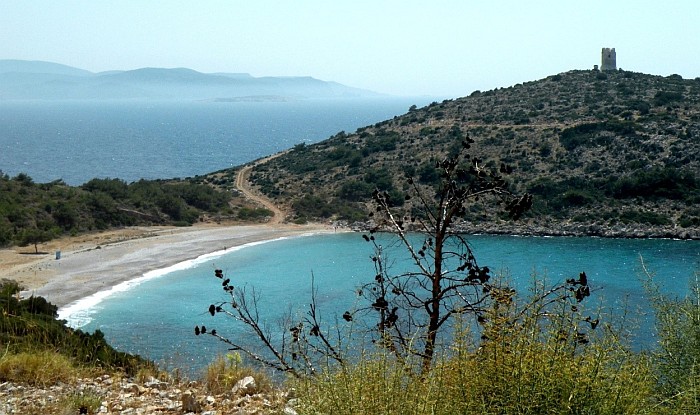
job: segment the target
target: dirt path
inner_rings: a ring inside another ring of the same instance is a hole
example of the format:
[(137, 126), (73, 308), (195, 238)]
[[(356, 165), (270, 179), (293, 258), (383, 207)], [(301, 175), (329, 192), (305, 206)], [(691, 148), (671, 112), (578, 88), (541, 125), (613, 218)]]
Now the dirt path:
[[(188, 246), (201, 246), (201, 251), (196, 254), (211, 252), (224, 246), (232, 246), (240, 235), (248, 239), (265, 239), (273, 235), (283, 235), (301, 233), (308, 231), (317, 231), (324, 228), (317, 226), (300, 227), (283, 224), (287, 213), (251, 187), (249, 181), (252, 168), (282, 154), (282, 153), (265, 158), (244, 167), (238, 172), (235, 182), (236, 186), (243, 195), (273, 212), (273, 217), (264, 226), (233, 226), (206, 224), (191, 227), (179, 228), (168, 226), (141, 226), (86, 233), (75, 236), (65, 236), (39, 245), (40, 254), (33, 254), (34, 247), (13, 247), (0, 249), (0, 280), (6, 278), (18, 281), (27, 289), (34, 290), (44, 287), (59, 276), (68, 273), (68, 257), (80, 257), (91, 258), (89, 268), (96, 268), (98, 264), (106, 262), (105, 258), (92, 258), (109, 252), (116, 252), (118, 247), (132, 245), (133, 249), (147, 251), (151, 249), (149, 241), (155, 245), (162, 244), (167, 245), (166, 238), (175, 238), (179, 233)], [(201, 233), (210, 236), (215, 242), (207, 247), (208, 241), (194, 243), (196, 235)], [(180, 256), (185, 257), (186, 247), (178, 247), (169, 251), (178, 252)], [(54, 258), (57, 251), (61, 251), (64, 258), (59, 261)], [(223, 233), (222, 242), (211, 236)], [(139, 269), (134, 275), (141, 275), (143, 270)], [(164, 253), (156, 257), (166, 257)], [(171, 262), (178, 262), (177, 258)], [(120, 258), (121, 263), (126, 261)]]
[(287, 212), (281, 209), (264, 196), (255, 190), (250, 185), (249, 180), (252, 169), (256, 166), (264, 163), (278, 157), (287, 152), (281, 152), (260, 160), (252, 164), (244, 166), (238, 173), (236, 177), (235, 184), (236, 188), (247, 198), (262, 205), (267, 209), (273, 212), (273, 216), (268, 223), (271, 224), (279, 224), (283, 222), (287, 216)]

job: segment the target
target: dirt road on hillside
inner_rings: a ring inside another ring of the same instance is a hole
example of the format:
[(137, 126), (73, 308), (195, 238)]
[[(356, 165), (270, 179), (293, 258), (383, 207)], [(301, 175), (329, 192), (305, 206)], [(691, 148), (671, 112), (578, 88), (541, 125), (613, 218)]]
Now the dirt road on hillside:
[(273, 212), (273, 216), (268, 223), (271, 224), (279, 224), (283, 222), (287, 216), (287, 212), (281, 209), (269, 199), (251, 187), (249, 180), (252, 169), (256, 166), (264, 163), (285, 154), (287, 152), (281, 152), (260, 160), (252, 164), (244, 166), (238, 173), (236, 177), (235, 184), (236, 188), (247, 198), (263, 206), (267, 209)]

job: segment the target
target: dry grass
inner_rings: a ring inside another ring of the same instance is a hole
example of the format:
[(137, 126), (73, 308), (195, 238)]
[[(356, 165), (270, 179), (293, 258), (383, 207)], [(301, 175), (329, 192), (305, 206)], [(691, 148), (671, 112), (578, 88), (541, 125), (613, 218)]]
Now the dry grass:
[(211, 363), (207, 368), (204, 377), (204, 381), (208, 389), (211, 393), (218, 394), (229, 392), (239, 380), (251, 375), (255, 380), (255, 387), (246, 391), (251, 394), (262, 393), (270, 393), (274, 388), (274, 384), (267, 374), (243, 364), (240, 355), (236, 353), (231, 353), (224, 356), (220, 356)]
[(422, 378), (416, 374), (415, 366), (399, 364), (390, 355), (378, 354), (364, 357), (352, 366), (331, 369), (316, 378), (303, 379), (293, 385), (299, 390), (301, 405), (298, 413), (367, 414), (456, 414), (519, 414), (566, 413), (633, 414), (644, 413), (649, 406), (654, 383), (646, 361), (609, 345), (593, 346), (573, 355), (555, 342), (534, 343), (513, 338), (512, 347), (505, 347), (505, 342), (492, 348), (475, 351), (457, 350), (455, 354), (442, 357), (428, 376)]
[(15, 354), (5, 354), (0, 360), (0, 380), (27, 384), (41, 386), (54, 384), (58, 382), (68, 382), (87, 373), (85, 369), (78, 368), (72, 363), (70, 359), (60, 354), (49, 351), (38, 351), (34, 352), (23, 352)]

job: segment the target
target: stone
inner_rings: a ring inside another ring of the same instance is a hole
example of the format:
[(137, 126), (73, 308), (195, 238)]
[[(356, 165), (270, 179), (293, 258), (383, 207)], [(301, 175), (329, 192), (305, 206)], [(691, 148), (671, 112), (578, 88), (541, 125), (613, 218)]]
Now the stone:
[(190, 390), (188, 390), (183, 393), (181, 397), (182, 407), (182, 411), (186, 413), (192, 412), (196, 413), (201, 412), (202, 406), (197, 400), (195, 394)]
[(163, 390), (167, 389), (168, 385), (166, 382), (162, 382), (152, 377), (151, 378), (151, 379), (143, 385), (145, 386), (152, 389)]
[(139, 387), (140, 386), (134, 383), (127, 383), (122, 387), (122, 391), (131, 393), (136, 394), (140, 392)]
[(255, 393), (256, 386), (255, 379), (251, 376), (247, 376), (237, 382), (232, 389), (232, 394), (249, 395)]

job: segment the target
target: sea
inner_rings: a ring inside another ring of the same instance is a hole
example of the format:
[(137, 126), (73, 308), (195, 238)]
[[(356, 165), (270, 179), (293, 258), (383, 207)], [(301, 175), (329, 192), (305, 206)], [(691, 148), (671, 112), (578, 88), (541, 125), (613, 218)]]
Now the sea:
[(424, 106), (434, 99), (427, 97), (384, 97), (348, 99), (313, 99), (272, 102), (159, 101), (126, 100), (122, 101), (0, 101), (0, 171), (12, 177), (20, 173), (28, 174), (36, 182), (44, 183), (60, 179), (71, 185), (80, 185), (93, 178), (118, 178), (130, 182), (142, 179), (186, 178), (236, 166), (288, 149), (299, 143), (315, 143), (342, 131), (349, 132), (406, 113), (411, 105)]
[[(318, 309), (327, 328), (344, 328), (340, 315), (369, 305), (357, 295), (357, 290), (376, 276), (373, 260), (374, 250), (356, 231), (287, 238), (253, 244), (213, 253), (160, 270), (152, 271), (139, 280), (125, 283), (61, 310), (61, 318), (67, 319), (71, 325), (88, 331), (101, 330), (110, 343), (123, 350), (149, 357), (166, 368), (186, 370), (190, 373), (201, 371), (214, 357), (227, 354), (227, 346), (208, 336), (195, 336), (194, 327), (203, 325), (255, 350), (256, 341), (247, 327), (221, 314), (212, 317), (208, 311), (210, 305), (225, 302), (228, 298), (213, 270), (221, 269), (233, 285), (258, 298), (257, 310), (264, 325), (277, 334), (287, 331), (290, 326), (278, 324), (289, 315), (296, 322), (302, 320), (310, 310), (313, 289)], [(549, 287), (586, 272), (593, 292), (580, 306), (590, 316), (629, 332), (631, 345), (639, 349), (652, 349), (656, 340), (653, 313), (643, 284), (651, 274), (666, 296), (683, 298), (700, 267), (700, 241), (511, 236), (471, 235), (468, 240), (481, 266), (489, 266), (495, 278), (516, 288), (524, 302), (534, 281), (542, 281)], [(381, 235), (379, 240), (393, 276), (414, 270), (405, 252), (390, 235)], [(412, 238), (418, 247), (423, 239), (415, 234)]]
[[(112, 102), (0, 102), (0, 170), (11, 176), (25, 172), (37, 182), (60, 180), (77, 186), (95, 177), (121, 178), (126, 181), (192, 176), (234, 166), (304, 143), (315, 143), (341, 131), (348, 132), (405, 113), (411, 105), (427, 105), (432, 99), (390, 98), (366, 100), (333, 100), (278, 102), (154, 102), (150, 101)], [(259, 242), (188, 259), (164, 269), (148, 271), (142, 277), (81, 300), (58, 311), (71, 326), (88, 331), (100, 330), (114, 347), (152, 359), (167, 369), (176, 369), (196, 374), (217, 356), (227, 353), (227, 346), (208, 336), (195, 336), (193, 327), (204, 325), (234, 340), (255, 346), (254, 340), (246, 328), (222, 315), (210, 316), (209, 306), (227, 299), (213, 270), (221, 268), (234, 285), (257, 297), (261, 321), (275, 334), (289, 329), (278, 323), (287, 315), (297, 322), (308, 313), (313, 294), (326, 327), (342, 326), (341, 313), (367, 305), (357, 295), (357, 289), (374, 278), (373, 249), (357, 232), (337, 232)], [(471, 235), (467, 238), (481, 266), (485, 265), (524, 296), (536, 278), (551, 286), (586, 271), (593, 291), (585, 306), (591, 315), (609, 323), (625, 323), (637, 348), (653, 348), (655, 341), (653, 314), (643, 284), (649, 271), (666, 295), (683, 297), (700, 269), (700, 241), (507, 236)], [(393, 274), (412, 270), (411, 263), (391, 235), (381, 235), (380, 239)]]

